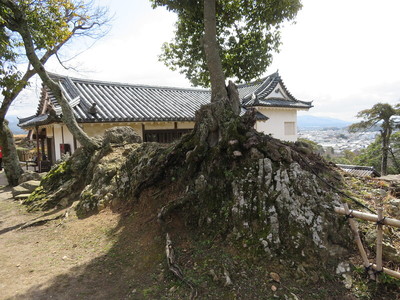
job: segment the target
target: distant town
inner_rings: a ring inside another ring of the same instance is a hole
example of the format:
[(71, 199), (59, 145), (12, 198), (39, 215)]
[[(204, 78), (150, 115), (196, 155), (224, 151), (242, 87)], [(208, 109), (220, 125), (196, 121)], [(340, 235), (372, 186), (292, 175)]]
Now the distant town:
[(327, 129), (311, 130), (303, 129), (299, 129), (299, 138), (304, 138), (312, 141), (322, 146), (325, 150), (331, 147), (335, 153), (339, 153), (347, 150), (354, 151), (358, 151), (367, 147), (375, 140), (376, 136), (379, 132), (378, 131), (374, 131), (351, 133), (348, 132), (347, 128), (333, 128), (325, 128)]

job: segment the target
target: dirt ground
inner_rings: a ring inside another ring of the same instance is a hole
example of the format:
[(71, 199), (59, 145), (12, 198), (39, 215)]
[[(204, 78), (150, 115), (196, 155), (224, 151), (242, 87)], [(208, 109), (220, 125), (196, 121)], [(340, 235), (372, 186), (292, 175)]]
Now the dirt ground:
[[(151, 225), (147, 226), (143, 229), (138, 222), (142, 222), (139, 217), (131, 216), (121, 217), (121, 215), (107, 210), (99, 214), (83, 219), (79, 219), (71, 212), (66, 217), (48, 222), (43, 225), (19, 229), (28, 222), (43, 216), (47, 218), (57, 215), (57, 210), (44, 213), (28, 213), (22, 205), (11, 198), (10, 188), (5, 187), (4, 170), (0, 175), (0, 299), (140, 299), (144, 299), (143, 289), (148, 285), (154, 284), (154, 280), (148, 277), (149, 271), (160, 272), (163, 249), (161, 241), (154, 240), (154, 234), (157, 228)], [(146, 236), (150, 236), (153, 240), (146, 240)], [(147, 272), (146, 278), (140, 275)], [(146, 231), (151, 231), (151, 234), (146, 235)]]
[[(12, 199), (10, 189), (5, 187), (6, 183), (3, 170), (0, 174), (0, 300), (45, 300), (49, 299), (66, 300), (79, 300), (168, 299), (188, 299), (191, 290), (171, 274), (166, 267), (164, 234), (156, 221), (158, 212), (156, 200), (149, 197), (135, 205), (134, 209), (124, 213), (117, 213), (107, 210), (83, 219), (78, 219), (72, 210), (28, 213), (24, 206)], [(276, 295), (271, 296), (271, 279), (266, 275), (271, 271), (280, 273), (282, 282), (277, 291), (290, 296), (278, 299), (355, 299), (342, 283), (342, 278), (333, 277), (329, 281), (319, 280), (315, 285), (312, 281), (303, 287), (302, 281), (297, 282), (292, 273), (284, 273), (283, 266), (273, 265), (268, 261), (254, 261), (243, 253), (237, 253), (235, 249), (227, 247), (223, 241), (211, 240), (206, 236), (196, 237), (196, 244), (186, 236), (187, 232), (183, 230), (183, 224), (176, 224), (178, 217), (171, 226), (177, 230), (171, 232), (185, 271), (189, 278), (195, 279), (201, 296), (197, 299), (274, 299)], [(223, 280), (215, 281), (209, 274), (211, 267), (221, 274), (221, 269), (213, 265), (217, 261), (228, 262), (238, 275), (233, 278), (238, 284), (231, 288), (226, 287)], [(378, 289), (373, 285), (368, 290), (363, 277), (359, 282), (365, 290), (356, 294), (365, 299), (396, 299), (394, 289), (388, 297), (376, 297), (373, 291)], [(63, 217), (42, 224), (21, 229), (25, 224), (45, 218), (50, 219), (60, 215), (61, 212)], [(245, 270), (250, 276), (241, 275)], [(295, 293), (299, 298), (290, 297)]]

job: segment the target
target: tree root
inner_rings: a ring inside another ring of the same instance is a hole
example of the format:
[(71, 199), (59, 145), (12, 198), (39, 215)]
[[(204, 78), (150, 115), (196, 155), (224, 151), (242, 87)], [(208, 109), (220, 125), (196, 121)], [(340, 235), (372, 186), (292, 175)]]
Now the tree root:
[(188, 202), (189, 202), (190, 198), (186, 196), (182, 197), (177, 199), (178, 200), (172, 201), (170, 202), (161, 208), (157, 215), (158, 221), (163, 224), (165, 222), (165, 218), (169, 215), (171, 214), (171, 212), (178, 208), (183, 206), (184, 205)]
[(174, 249), (172, 245), (172, 242), (168, 233), (166, 233), (166, 254), (168, 267), (171, 272), (178, 278), (183, 282), (190, 287), (191, 291), (190, 299), (194, 299), (196, 298), (198, 294), (197, 290), (194, 286), (194, 284), (189, 281), (190, 280), (185, 279), (181, 269), (177, 263), (176, 262)]
[(68, 212), (69, 211), (65, 210), (58, 213), (54, 216), (50, 218), (40, 218), (29, 221), (19, 227), (18, 230), (26, 229), (26, 228), (44, 225), (45, 224), (51, 221), (61, 219), (67, 216)]
[[(197, 290), (194, 286), (189, 280), (185, 279), (182, 271), (178, 264), (176, 263), (175, 254), (170, 235), (166, 233), (166, 250), (167, 264), (170, 271), (178, 278), (191, 288), (191, 292), (190, 299), (195, 299), (198, 294)], [(166, 232), (165, 218), (170, 215), (172, 211), (182, 206), (188, 202), (190, 198), (188, 197), (182, 197), (177, 200), (169, 202), (169, 203), (161, 208), (157, 215), (158, 222), (160, 223), (163, 231)]]

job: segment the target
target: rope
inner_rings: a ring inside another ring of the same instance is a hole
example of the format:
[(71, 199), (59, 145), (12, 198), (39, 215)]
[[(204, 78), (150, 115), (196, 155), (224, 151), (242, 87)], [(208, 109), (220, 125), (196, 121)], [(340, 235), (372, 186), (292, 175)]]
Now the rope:
[(379, 273), (383, 273), (383, 267), (381, 270), (377, 270), (373, 269), (373, 272), (375, 276), (381, 274)]
[(385, 225), (384, 222), (386, 218), (387, 217), (383, 217), (382, 219), (377, 221), (376, 224), (377, 225)]
[(365, 268), (365, 272), (368, 273), (370, 273), (368, 272), (372, 270), (373, 272), (376, 271), (372, 268), (372, 264), (371, 264), (368, 266), (363, 267)]
[(345, 219), (347, 220), (351, 218), (354, 218), (353, 214), (352, 216), (353, 210), (352, 210), (349, 212), (350, 213), (345, 215)]

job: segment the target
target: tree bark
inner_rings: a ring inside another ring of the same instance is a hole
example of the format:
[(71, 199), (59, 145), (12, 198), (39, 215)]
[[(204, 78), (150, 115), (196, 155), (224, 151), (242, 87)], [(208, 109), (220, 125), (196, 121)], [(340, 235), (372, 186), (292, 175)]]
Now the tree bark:
[(227, 92), (225, 85), (225, 76), (223, 72), (222, 64), (219, 51), (219, 46), (217, 42), (216, 15), (216, 0), (204, 0), (204, 27), (205, 31), (204, 36), (204, 48), (206, 57), (206, 61), (210, 76), (212, 95), (211, 102), (215, 102), (221, 100), (229, 98)]
[[(17, 98), (21, 91), (25, 88), (32, 76), (36, 74), (36, 69), (31, 69), (29, 65), (25, 73), (22, 77), (14, 86), (10, 88), (6, 88), (3, 90), (4, 98), (1, 104), (0, 111), (0, 128), (2, 128), (4, 120), (11, 105), (13, 101)], [(74, 35), (78, 27), (72, 28), (72, 30), (70, 35), (64, 40), (59, 43), (52, 48), (47, 50), (40, 59), (40, 63), (43, 65), (47, 62), (50, 57), (59, 51), (62, 46), (69, 41), (72, 36)], [(19, 164), (11, 163), (5, 166), (6, 173), (13, 174), (19, 174)], [(8, 161), (15, 162), (19, 161), (16, 151), (5, 151), (8, 153), (4, 153), (4, 159)], [(8, 139), (6, 132), (2, 130), (0, 133), (0, 140), (8, 141), (9, 145), (8, 148), (15, 148), (15, 144), (14, 139)], [(16, 165), (17, 169), (12, 169), (8, 170), (7, 168), (12, 168)], [(9, 5), (10, 1), (5, 4)]]
[(8, 122), (5, 120), (1, 124), (0, 143), (2, 145), (3, 157), (3, 163), (7, 179), (10, 186), (14, 186), (18, 185), (18, 181), (20, 176), (24, 172), (20, 165), (18, 156), (14, 141), (13, 134), (8, 126)]
[(213, 148), (223, 137), (226, 129), (224, 125), (230, 118), (239, 116), (240, 110), (239, 94), (235, 85), (231, 82), (227, 88), (225, 84), (225, 77), (222, 66), (217, 38), (216, 9), (216, 0), (204, 0), (204, 47), (206, 63), (210, 74), (211, 90), (211, 103), (202, 107), (196, 114), (195, 120), (196, 124), (194, 131), (199, 139), (199, 144), (205, 144)]
[(51, 90), (53, 94), (56, 98), (59, 105), (61, 106), (63, 115), (62, 119), (71, 133), (80, 143), (84, 147), (91, 150), (99, 148), (99, 145), (92, 139), (79, 127), (77, 123), (72, 109), (68, 102), (64, 96), (60, 87), (57, 83), (50, 79), (42, 63), (41, 63), (34, 50), (34, 46), (28, 30), (21, 25), (19, 32), (23, 39), (26, 52), (27, 56), (33, 67), (40, 77), (43, 83)]
[(240, 115), (240, 101), (236, 86), (230, 80), (228, 87), (225, 84), (225, 76), (223, 70), (220, 54), (219, 45), (217, 41), (216, 5), (216, 0), (204, 0), (204, 48), (207, 67), (209, 71), (210, 77), (212, 97), (211, 98), (211, 104), (220, 101), (224, 103), (227, 109), (231, 109), (236, 116)]
[(64, 96), (60, 87), (57, 83), (50, 79), (45, 69), (43, 64), (36, 54), (34, 45), (25, 16), (23, 14), (15, 3), (11, 1), (2, 0), (13, 12), (15, 20), (12, 25), (13, 29), (21, 35), (23, 41), (26, 54), (35, 71), (40, 77), (42, 81), (53, 93), (62, 109), (63, 116), (62, 119), (72, 134), (80, 143), (84, 148), (91, 150), (99, 148), (99, 145), (92, 139), (78, 126), (72, 109)]

